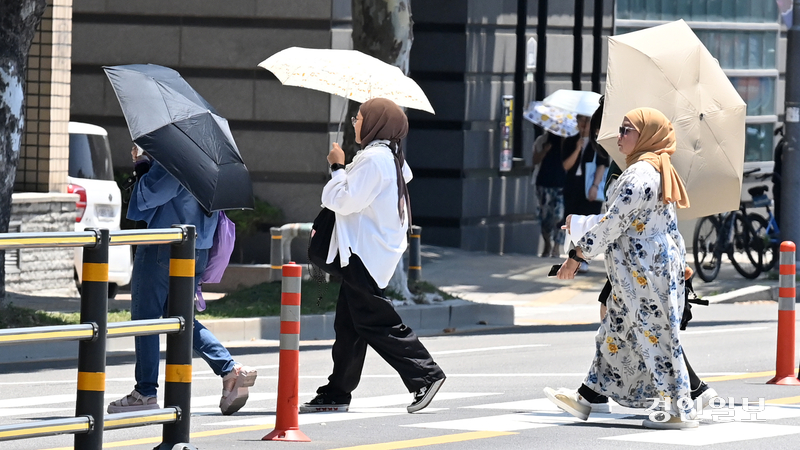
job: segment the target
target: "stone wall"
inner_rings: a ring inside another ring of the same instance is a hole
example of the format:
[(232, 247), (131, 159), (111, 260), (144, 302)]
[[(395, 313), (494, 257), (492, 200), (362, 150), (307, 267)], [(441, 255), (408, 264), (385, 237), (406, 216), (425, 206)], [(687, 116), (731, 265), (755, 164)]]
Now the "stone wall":
[[(42, 248), (26, 248), (6, 250), (5, 263), (5, 275), (6, 290), (10, 292), (27, 293), (48, 290), (74, 289), (74, 248), (61, 248), (46, 247)], [(12, 211), (9, 232), (33, 233), (44, 232), (74, 232), (75, 228), (77, 195), (54, 193), (15, 193), (12, 197)]]

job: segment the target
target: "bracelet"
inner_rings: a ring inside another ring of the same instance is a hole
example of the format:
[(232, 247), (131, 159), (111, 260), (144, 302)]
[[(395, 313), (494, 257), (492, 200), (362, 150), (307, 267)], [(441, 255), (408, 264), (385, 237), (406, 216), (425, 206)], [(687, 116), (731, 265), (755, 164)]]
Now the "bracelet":
[(577, 252), (574, 248), (569, 251), (568, 256), (569, 258), (574, 260), (580, 263), (582, 263), (586, 262), (586, 260), (577, 256)]
[(335, 163), (330, 166), (332, 172), (341, 169), (345, 169), (346, 166), (343, 164), (339, 163)]

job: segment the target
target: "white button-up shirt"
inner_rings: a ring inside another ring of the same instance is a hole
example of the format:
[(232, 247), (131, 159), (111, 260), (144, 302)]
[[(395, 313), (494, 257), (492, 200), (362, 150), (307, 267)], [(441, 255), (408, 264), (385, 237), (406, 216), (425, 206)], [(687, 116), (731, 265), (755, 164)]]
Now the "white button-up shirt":
[[(322, 195), (322, 205), (335, 212), (336, 221), (326, 262), (332, 263), (338, 252), (342, 267), (349, 265), (349, 257), (353, 252), (362, 260), (367, 270), (380, 288), (387, 286), (407, 246), (408, 213), (401, 222), (398, 212), (398, 195), (395, 162), (387, 141), (378, 139), (359, 152), (345, 169), (334, 171), (331, 180), (325, 185)], [(406, 184), (413, 178), (408, 164), (403, 165), (403, 174)]]

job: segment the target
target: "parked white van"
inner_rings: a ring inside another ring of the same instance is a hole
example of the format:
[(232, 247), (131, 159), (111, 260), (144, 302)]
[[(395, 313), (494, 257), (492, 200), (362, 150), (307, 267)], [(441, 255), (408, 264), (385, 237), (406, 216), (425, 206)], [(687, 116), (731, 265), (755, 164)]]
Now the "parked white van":
[[(82, 231), (86, 228), (98, 228), (112, 230), (120, 230), (121, 208), (121, 192), (114, 178), (110, 147), (106, 130), (99, 126), (76, 122), (68, 122), (69, 144), (68, 192), (80, 195), (76, 204), (77, 208), (76, 231)], [(128, 284), (131, 278), (132, 268), (131, 250), (129, 245), (109, 246), (109, 298), (115, 298), (120, 286)], [(76, 248), (74, 257), (76, 286), (80, 289), (82, 277), (82, 260), (83, 248)]]

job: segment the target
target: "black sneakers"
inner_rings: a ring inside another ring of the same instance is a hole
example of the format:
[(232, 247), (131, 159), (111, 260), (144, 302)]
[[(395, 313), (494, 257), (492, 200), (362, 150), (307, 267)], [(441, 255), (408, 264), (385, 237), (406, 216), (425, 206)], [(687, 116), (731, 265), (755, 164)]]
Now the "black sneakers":
[(328, 398), (323, 394), (318, 394), (315, 398), (310, 401), (299, 406), (299, 412), (302, 413), (327, 412), (347, 412), (349, 408), (349, 403), (343, 403), (334, 401)]
[(421, 388), (418, 391), (414, 392), (414, 400), (407, 408), (408, 413), (413, 413), (421, 410), (428, 406), (446, 379), (442, 378), (435, 381), (429, 385)]

